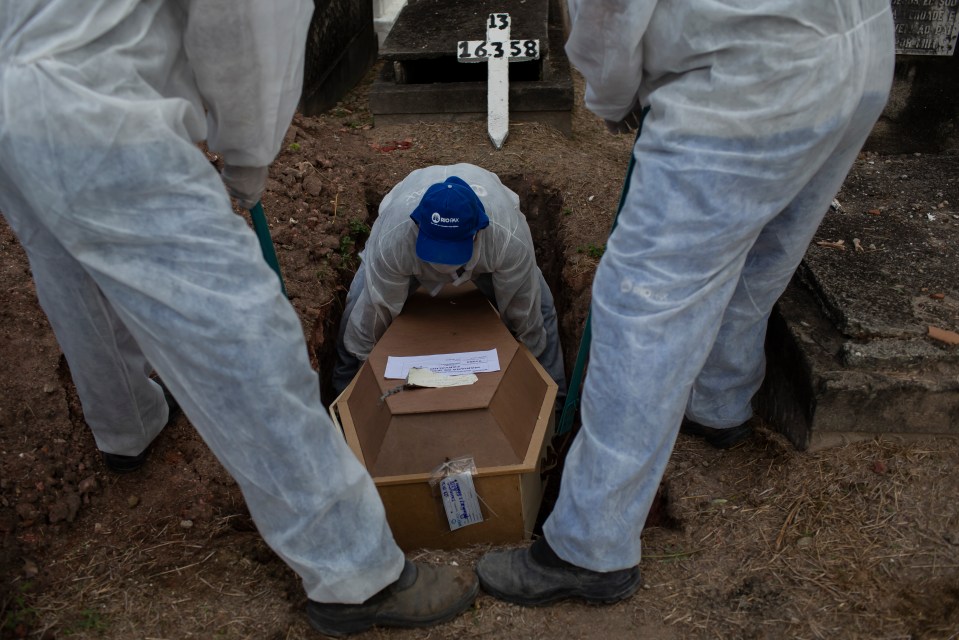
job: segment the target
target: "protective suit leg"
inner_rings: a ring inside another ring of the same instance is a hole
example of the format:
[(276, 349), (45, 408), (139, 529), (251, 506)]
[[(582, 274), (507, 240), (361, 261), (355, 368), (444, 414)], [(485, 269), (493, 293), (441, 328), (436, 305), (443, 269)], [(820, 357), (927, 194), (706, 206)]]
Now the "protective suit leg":
[(564, 362), (558, 329), (558, 323), (554, 299), (541, 271), (539, 275), (541, 292), (541, 311), (547, 338), (546, 347), (537, 359), (549, 375), (558, 385), (556, 403), (559, 408), (564, 405), (567, 392), (567, 382)]
[[(762, 345), (754, 327), (785, 284), (787, 268), (803, 253), (828, 200), (818, 189), (833, 188), (844, 175), (885, 104), (892, 61), (883, 58), (868, 67), (862, 91), (833, 121), (805, 130), (745, 140), (669, 136), (661, 139), (654, 109), (636, 148), (637, 161), (626, 203), (599, 267), (593, 287), (590, 367), (584, 386), (581, 429), (568, 455), (557, 505), (544, 526), (545, 536), (560, 558), (594, 571), (613, 571), (636, 565), (641, 557), (640, 533), (673, 447), (691, 389), (706, 364), (724, 318), (734, 335), (744, 306), (755, 305), (744, 325), (753, 325), (749, 343)], [(725, 347), (715, 354), (717, 365), (702, 381), (717, 377)], [(755, 355), (747, 367), (755, 377)]]
[[(556, 403), (558, 407), (562, 407), (567, 393), (567, 382), (565, 372), (565, 367), (559, 335), (557, 318), (554, 300), (548, 285), (540, 270), (536, 268), (540, 285), (540, 308), (542, 315), (546, 338), (546, 346), (537, 359), (540, 364), (557, 384), (558, 388)], [(482, 274), (473, 282), (496, 307), (496, 299), (490, 274)]]
[[(830, 204), (833, 195), (838, 192), (859, 150), (859, 146), (849, 146), (837, 150), (783, 212), (764, 227), (746, 259), (738, 285), (726, 309), (718, 336), (702, 370), (697, 377), (684, 415), (697, 423), (714, 428), (735, 427), (753, 416), (751, 401), (763, 381), (765, 370), (764, 346), (768, 320), (774, 304), (790, 281)], [(848, 140), (864, 140), (869, 131), (861, 121), (846, 134)]]
[[(56, 269), (54, 243), (36, 239), (51, 236), (92, 281), (180, 403), (192, 423), (241, 488), (253, 518), (266, 542), (301, 576), (308, 596), (316, 601), (359, 603), (399, 577), (405, 558), (392, 539), (375, 486), (322, 409), (316, 373), (310, 368), (302, 328), (290, 303), (282, 296), (277, 278), (263, 260), (254, 234), (239, 216), (234, 215), (219, 177), (194, 144), (172, 132), (163, 142), (148, 146), (114, 147), (85, 178), (81, 191), (64, 193), (49, 187), (83, 171), (95, 150), (50, 147), (15, 138), (15, 130), (0, 136), (0, 157), (17, 158), (17, 163), (0, 163), (0, 208), (19, 230), (44, 283)], [(74, 356), (71, 366), (78, 379), (95, 379), (92, 373), (112, 368), (102, 363), (115, 355), (90, 349)], [(64, 327), (85, 310), (50, 305), (53, 324)], [(117, 325), (91, 328), (93, 321), (77, 331), (82, 338), (96, 329), (113, 333)], [(141, 371), (137, 358), (126, 357), (127, 366)], [(120, 378), (103, 382), (104, 386), (123, 385), (122, 372)], [(131, 117), (134, 106), (116, 118)], [(21, 194), (15, 202), (7, 193)]]
[(364, 267), (362, 261), (351, 283), (346, 299), (337, 335), (336, 352), (337, 356), (332, 375), (332, 385), (335, 396), (339, 396), (349, 384), (362, 365), (362, 361), (351, 353), (345, 346), (345, 334), (349, 318), (353, 311), (362, 291), (365, 286)]
[(148, 377), (152, 370), (136, 343), (92, 279), (45, 228), (31, 217), (14, 214), (27, 208), (12, 188), (0, 195), (0, 205), (29, 258), (39, 301), (47, 316), (69, 365), (83, 409), (84, 419), (89, 426), (101, 451), (131, 456), (141, 453), (161, 430), (168, 419), (168, 409), (161, 387)]

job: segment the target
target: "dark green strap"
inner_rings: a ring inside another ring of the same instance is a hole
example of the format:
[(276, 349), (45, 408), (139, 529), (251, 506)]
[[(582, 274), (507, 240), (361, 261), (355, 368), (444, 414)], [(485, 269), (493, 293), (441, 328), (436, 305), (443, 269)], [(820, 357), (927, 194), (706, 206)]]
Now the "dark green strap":
[(579, 406), (580, 396), (580, 389), (591, 340), (591, 330), (590, 313), (588, 312), (584, 326), (574, 367), (570, 378), (568, 392), (560, 419), (556, 429), (556, 435), (563, 435), (571, 430), (574, 418)]
[(284, 296), (287, 296), (284, 282), (281, 274), (275, 250), (270, 233), (269, 228), (261, 202), (259, 200), (254, 207), (250, 210), (253, 226), (261, 248), (265, 260), (278, 276)]
[[(591, 311), (588, 311), (575, 362), (569, 382), (568, 392), (560, 419), (556, 429), (556, 435), (563, 435), (571, 430), (575, 415), (579, 408), (581, 385), (589, 353), (591, 341)], [(617, 211), (612, 224), (610, 235), (615, 230), (619, 215), (623, 208), (626, 199), (635, 163), (635, 141), (630, 157)], [(636, 136), (637, 141), (642, 130), (642, 123), (650, 108), (646, 107), (643, 112)]]

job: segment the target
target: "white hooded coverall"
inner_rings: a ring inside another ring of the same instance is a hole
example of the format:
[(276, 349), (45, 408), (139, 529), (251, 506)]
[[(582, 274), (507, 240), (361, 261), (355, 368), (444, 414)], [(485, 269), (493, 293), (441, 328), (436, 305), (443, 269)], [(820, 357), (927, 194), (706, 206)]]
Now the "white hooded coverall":
[(558, 500), (543, 530), (559, 557), (595, 572), (624, 569), (640, 563), (640, 533), (685, 415), (706, 427), (727, 428), (744, 423), (752, 414), (750, 403), (764, 376), (764, 337), (770, 310), (785, 287), (888, 98), (894, 63), (894, 36), (889, 0), (802, 1), (798, 0), (568, 0), (572, 28), (566, 47), (570, 60), (585, 75), (587, 107), (603, 119), (618, 123), (638, 105), (651, 107), (634, 149), (635, 165), (625, 202), (596, 274), (592, 295), (592, 342), (582, 402), (582, 426), (567, 457)]
[(317, 374), (310, 368), (302, 327), (261, 253), (254, 233), (233, 211), (222, 180), (195, 143), (203, 139), (232, 166), (263, 167), (274, 159), (299, 99), (306, 32), (313, 6), (309, 0), (258, 2), (251, 0), (19, 0), (0, 3), (0, 208), (27, 252), (41, 302), (67, 358), (89, 424), (101, 451), (135, 456), (146, 448), (166, 422), (168, 409), (159, 386), (147, 378), (152, 369), (160, 375), (205, 441), (238, 483), (265, 541), (301, 576), (309, 599), (357, 604), (399, 577), (405, 558), (392, 539), (375, 486), (322, 409)]
[[(421, 285), (434, 296), (446, 284), (471, 281), (495, 304), (505, 324), (517, 339), (525, 345), (558, 385), (558, 403), (565, 397), (566, 381), (554, 302), (547, 284), (537, 264), (530, 229), (520, 208), (518, 196), (504, 185), (494, 173), (472, 164), (461, 163), (447, 166), (431, 166), (413, 171), (390, 191), (380, 204), (379, 212), (361, 256), (362, 261), (348, 293), (337, 344), (338, 360), (333, 377), (334, 390), (339, 394), (347, 386), (373, 347), (402, 309), (410, 294)], [(415, 247), (419, 227), (410, 217), (431, 185), (443, 182), (453, 175), (467, 182), (482, 203), (490, 224), (475, 235), (472, 258), (458, 272), (442, 271), (417, 257)]]

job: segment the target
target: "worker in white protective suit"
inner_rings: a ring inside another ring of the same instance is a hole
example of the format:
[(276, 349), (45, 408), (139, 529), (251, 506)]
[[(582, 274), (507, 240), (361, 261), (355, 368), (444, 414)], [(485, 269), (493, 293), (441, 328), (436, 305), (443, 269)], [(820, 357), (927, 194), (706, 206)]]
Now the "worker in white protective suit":
[[(317, 375), (310, 367), (301, 325), (244, 219), (232, 213), (228, 189), (245, 208), (256, 204), (299, 99), (306, 33), (312, 11), (310, 0), (258, 2), (251, 0), (21, 0), (0, 3), (0, 209), (27, 251), (40, 300), (69, 363), (87, 422), (110, 470), (131, 472), (144, 462), (148, 448), (168, 420), (172, 401), (148, 375), (155, 370), (219, 460), (237, 481), (264, 541), (303, 578), (310, 622), (322, 632), (337, 636), (381, 624), (418, 627), (444, 620), (469, 607), (479, 588), (471, 571), (409, 563), (395, 543), (371, 478), (351, 453), (321, 405)], [(195, 143), (204, 139), (225, 161), (222, 178)]]
[(553, 298), (536, 261), (530, 230), (519, 206), (519, 197), (504, 185), (495, 174), (472, 164), (463, 163), (449, 166), (432, 166), (413, 171), (385, 196), (361, 256), (361, 264), (351, 284), (341, 322), (333, 380), (334, 391), (339, 394), (346, 388), (376, 343), (402, 309), (409, 296), (421, 285), (434, 296), (446, 284), (460, 285), (471, 280), (497, 308), (507, 328), (525, 345), (558, 385), (558, 406), (562, 406), (567, 386)]
[(488, 553), (476, 566), (484, 590), (498, 597), (528, 606), (573, 597), (608, 603), (630, 596), (640, 584), (641, 531), (685, 416), (686, 430), (721, 448), (748, 438), (752, 399), (764, 376), (764, 336), (772, 306), (786, 286), (887, 99), (894, 65), (893, 24), (888, 0), (846, 0), (842, 2), (723, 0), (692, 2), (641, 0), (569, 0), (571, 30), (566, 47), (570, 60), (584, 74), (586, 105), (614, 131), (635, 130), (643, 107), (650, 108), (633, 151), (635, 164), (625, 202), (596, 274), (592, 292), (592, 342), (583, 394), (581, 426), (566, 459), (558, 500), (543, 528), (544, 536), (527, 549)]

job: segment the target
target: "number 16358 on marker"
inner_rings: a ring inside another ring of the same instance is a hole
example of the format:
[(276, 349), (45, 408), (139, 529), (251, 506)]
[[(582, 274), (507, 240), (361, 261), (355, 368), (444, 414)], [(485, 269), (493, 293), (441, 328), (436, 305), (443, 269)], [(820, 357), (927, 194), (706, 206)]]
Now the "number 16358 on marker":
[(493, 41), (459, 41), (457, 46), (458, 50), (457, 58), (461, 62), (482, 62), (490, 58), (502, 58), (507, 57), (512, 62), (526, 61), (539, 59), (539, 41), (534, 39), (527, 40)]

